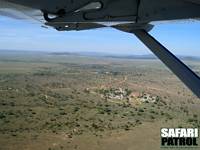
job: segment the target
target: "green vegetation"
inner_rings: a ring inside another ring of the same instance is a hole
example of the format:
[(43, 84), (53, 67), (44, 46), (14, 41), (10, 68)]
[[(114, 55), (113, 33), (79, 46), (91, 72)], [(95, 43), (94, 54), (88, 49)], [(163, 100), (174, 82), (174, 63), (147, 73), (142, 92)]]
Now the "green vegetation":
[[(38, 59), (36, 55), (23, 55), (23, 57), (15, 56), (8, 56), (0, 60), (0, 149), (15, 149), (15, 147), (11, 148), (12, 143), (18, 141), (24, 141), (25, 144), (27, 139), (32, 142), (42, 138), (46, 134), (55, 137), (65, 134), (64, 138), (67, 138), (69, 143), (63, 142), (68, 144), (70, 150), (79, 147), (71, 144), (69, 139), (74, 139), (88, 136), (100, 139), (106, 135), (110, 135), (116, 133), (125, 133), (135, 131), (135, 129), (149, 123), (157, 123), (163, 121), (164, 125), (179, 124), (182, 126), (200, 127), (200, 114), (199, 103), (188, 90), (179, 83), (179, 81), (174, 82), (175, 77), (156, 61), (152, 60), (128, 60), (91, 58), (75, 56), (53, 56), (42, 53)], [(55, 149), (69, 149), (64, 145), (45, 147), (44, 149), (54, 150)], [(8, 138), (10, 142), (4, 143), (4, 138)]]

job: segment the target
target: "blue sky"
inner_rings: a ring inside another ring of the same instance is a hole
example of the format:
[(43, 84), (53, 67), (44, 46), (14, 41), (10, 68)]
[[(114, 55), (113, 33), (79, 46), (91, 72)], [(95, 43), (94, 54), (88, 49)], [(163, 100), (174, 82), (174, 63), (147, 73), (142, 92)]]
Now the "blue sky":
[[(67, 52), (97, 52), (121, 54), (132, 54), (137, 55), (150, 54), (150, 51), (134, 36), (130, 34), (121, 32), (114, 29), (109, 28), (84, 31), (63, 32), (59, 32), (51, 28), (47, 29), (41, 27), (41, 24), (28, 21), (16, 20), (4, 17), (0, 17), (0, 49), (3, 50), (5, 49), (10, 50), (45, 51), (55, 52), (57, 51), (62, 52), (66, 51)], [(150, 33), (174, 53), (180, 55), (200, 56), (200, 21), (178, 22), (158, 24)]]

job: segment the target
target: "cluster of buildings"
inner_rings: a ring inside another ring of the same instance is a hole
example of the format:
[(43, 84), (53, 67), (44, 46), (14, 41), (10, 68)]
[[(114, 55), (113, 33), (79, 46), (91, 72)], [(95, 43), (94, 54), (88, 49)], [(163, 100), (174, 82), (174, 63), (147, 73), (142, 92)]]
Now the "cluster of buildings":
[(158, 97), (159, 96), (154, 96), (150, 94), (145, 93), (133, 92), (127, 89), (118, 88), (114, 89), (113, 88), (109, 89), (105, 89), (101, 90), (101, 93), (100, 91), (102, 97), (109, 100), (109, 99), (114, 100), (128, 101), (131, 102), (136, 101), (140, 101), (142, 103), (146, 103), (144, 102), (151, 103), (155, 103), (157, 101)]

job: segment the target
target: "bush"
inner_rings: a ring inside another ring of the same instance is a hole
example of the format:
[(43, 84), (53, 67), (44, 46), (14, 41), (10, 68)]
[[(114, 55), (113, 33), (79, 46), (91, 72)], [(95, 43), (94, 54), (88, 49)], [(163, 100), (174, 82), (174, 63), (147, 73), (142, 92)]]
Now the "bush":
[(7, 117), (3, 114), (1, 113), (0, 113), (0, 119), (3, 119)]
[(144, 110), (143, 109), (139, 109), (139, 112), (144, 112)]

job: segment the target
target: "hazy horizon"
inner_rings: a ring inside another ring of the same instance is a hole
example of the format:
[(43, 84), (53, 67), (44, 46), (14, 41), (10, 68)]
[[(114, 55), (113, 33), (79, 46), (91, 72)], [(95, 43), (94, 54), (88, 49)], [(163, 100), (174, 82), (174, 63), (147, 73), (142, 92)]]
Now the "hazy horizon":
[[(6, 54), (13, 53), (21, 55), (22, 53), (25, 54), (31, 53), (32, 54), (37, 53), (41, 53), (49, 55), (72, 55), (77, 56), (100, 57), (104, 57), (123, 58), (150, 58), (157, 59), (157, 58), (153, 53), (145, 54), (126, 54), (128, 53), (122, 54), (118, 54), (110, 52), (98, 52), (92, 51), (94, 52), (86, 51), (58, 51), (45, 51), (39, 50), (41, 51), (31, 50), (14, 50), (6, 49), (8, 50), (0, 49), (0, 53), (4, 53)], [(176, 55), (177, 57), (182, 58), (188, 58), (195, 59), (195, 58), (199, 60), (200, 58), (200, 56), (184, 55)]]

